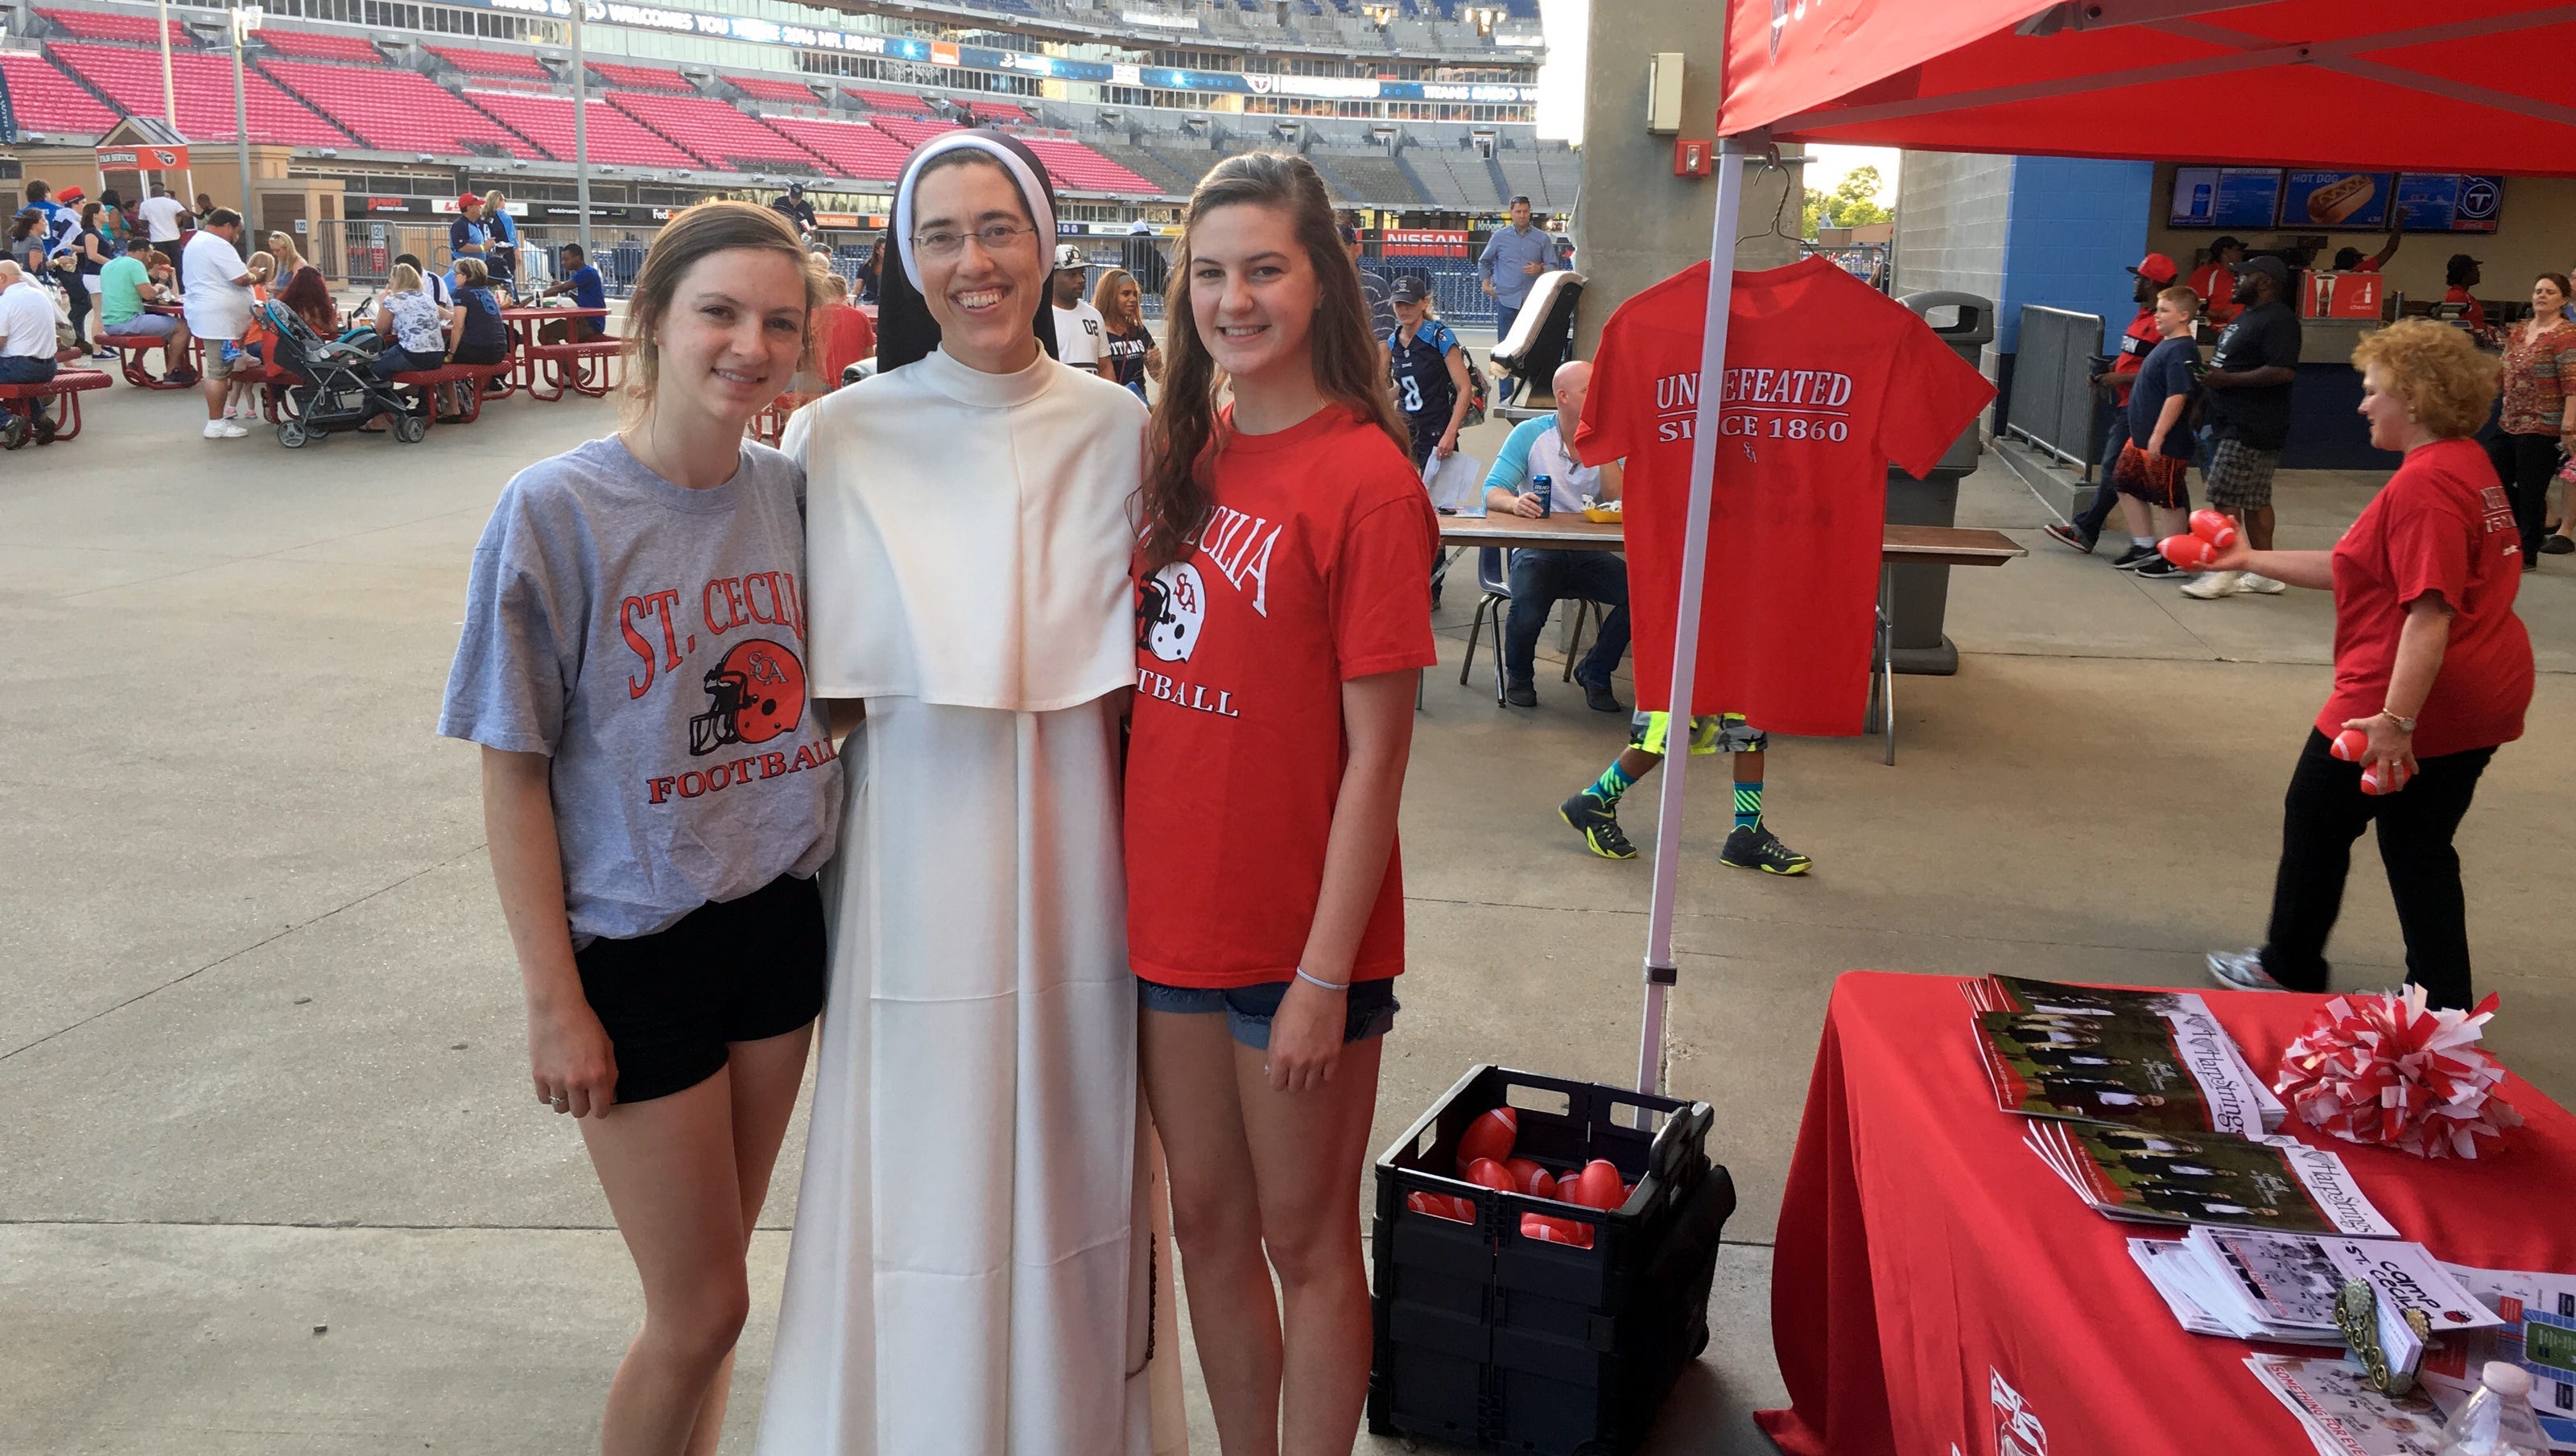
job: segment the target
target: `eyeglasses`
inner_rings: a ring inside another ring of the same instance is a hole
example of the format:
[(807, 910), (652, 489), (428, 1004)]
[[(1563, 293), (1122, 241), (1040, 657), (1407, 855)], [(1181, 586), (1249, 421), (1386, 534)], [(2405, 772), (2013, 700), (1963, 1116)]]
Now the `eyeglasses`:
[(970, 236), (988, 253), (997, 253), (1012, 247), (1016, 240), (1036, 232), (1033, 226), (1005, 223), (993, 223), (968, 233), (945, 230), (917, 234), (914, 239), (916, 250), (929, 257), (944, 258), (959, 254)]

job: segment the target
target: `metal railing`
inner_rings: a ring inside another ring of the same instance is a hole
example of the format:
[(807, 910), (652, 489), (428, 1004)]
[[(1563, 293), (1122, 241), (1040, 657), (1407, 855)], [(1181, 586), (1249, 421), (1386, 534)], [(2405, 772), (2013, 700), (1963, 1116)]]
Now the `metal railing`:
[(2102, 430), (2096, 415), (2100, 400), (2090, 381), (2105, 330), (2102, 316), (2026, 304), (2020, 309), (2019, 335), (2006, 421), (2006, 433), (2020, 438), (2089, 479)]

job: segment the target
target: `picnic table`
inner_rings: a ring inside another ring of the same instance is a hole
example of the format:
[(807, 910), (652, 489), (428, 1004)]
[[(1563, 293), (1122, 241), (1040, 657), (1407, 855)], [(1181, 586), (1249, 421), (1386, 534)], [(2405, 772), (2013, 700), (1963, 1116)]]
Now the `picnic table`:
[[(550, 364), (564, 377), (556, 381), (555, 393), (544, 398), (560, 398), (566, 384), (574, 383), (588, 367), (586, 359), (549, 358), (538, 353), (543, 326), (548, 322), (581, 318), (605, 320), (609, 310), (568, 305), (516, 305), (503, 307), (499, 314), (510, 333), (511, 372), (497, 380), (502, 394), (524, 386), (535, 396), (540, 364)], [(615, 342), (604, 338), (598, 342)]]
[[(1886, 733), (1885, 763), (1894, 764), (1892, 625), (1889, 607), (1890, 580), (1885, 567), (1907, 564), (1993, 567), (2028, 554), (2026, 549), (1998, 530), (1975, 528), (1888, 524), (1883, 527), (1881, 595), (1878, 608), (1867, 731)], [(1539, 519), (1512, 514), (1444, 515), (1439, 518), (1442, 545), (1615, 552), (1625, 547), (1622, 522), (1592, 522), (1579, 514), (1558, 512)]]

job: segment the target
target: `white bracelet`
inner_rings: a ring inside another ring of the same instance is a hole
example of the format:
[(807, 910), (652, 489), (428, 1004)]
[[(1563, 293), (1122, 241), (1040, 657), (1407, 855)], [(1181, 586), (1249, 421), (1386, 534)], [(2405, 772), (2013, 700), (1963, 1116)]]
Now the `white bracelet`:
[(1297, 968), (1295, 973), (1297, 978), (1329, 991), (1339, 992), (1349, 990), (1349, 982), (1337, 983), (1313, 976), (1304, 970), (1302, 966)]

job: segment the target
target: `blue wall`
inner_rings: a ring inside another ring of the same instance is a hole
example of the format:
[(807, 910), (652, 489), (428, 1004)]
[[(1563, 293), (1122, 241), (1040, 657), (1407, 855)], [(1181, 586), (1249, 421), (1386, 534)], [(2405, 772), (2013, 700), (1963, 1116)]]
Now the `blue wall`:
[(2019, 310), (2025, 303), (2099, 314), (2105, 319), (2105, 352), (2135, 314), (2134, 280), (2127, 270), (2143, 257), (2153, 193), (2153, 164), (2145, 161), (2106, 161), (2023, 156), (2014, 160), (1999, 309), (1997, 349), (2009, 353), (2017, 351)]

